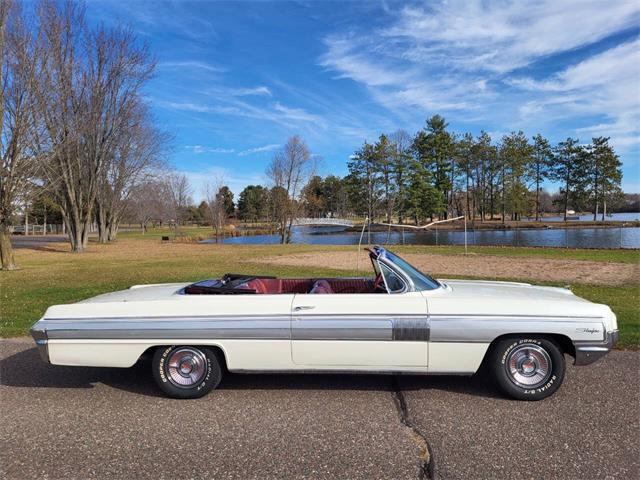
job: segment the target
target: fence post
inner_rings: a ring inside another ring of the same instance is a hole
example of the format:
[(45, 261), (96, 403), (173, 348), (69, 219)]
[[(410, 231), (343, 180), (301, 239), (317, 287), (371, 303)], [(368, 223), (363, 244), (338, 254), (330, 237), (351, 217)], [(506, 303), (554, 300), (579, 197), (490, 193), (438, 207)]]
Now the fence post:
[(469, 254), (468, 253), (467, 242), (467, 221), (466, 216), (465, 214), (464, 221), (464, 241), (465, 255)]
[(620, 242), (619, 247), (620, 249), (623, 248), (623, 228), (621, 225), (620, 230)]

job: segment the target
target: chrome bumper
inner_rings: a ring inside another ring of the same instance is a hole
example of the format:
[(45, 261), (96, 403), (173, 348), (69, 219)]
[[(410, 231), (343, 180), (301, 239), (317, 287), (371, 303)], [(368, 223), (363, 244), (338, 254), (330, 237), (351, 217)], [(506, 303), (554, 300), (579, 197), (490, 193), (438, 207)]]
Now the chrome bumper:
[(47, 363), (51, 363), (50, 362), (48, 351), (48, 338), (46, 330), (38, 327), (37, 323), (31, 328), (31, 334), (35, 341), (39, 353), (42, 360)]
[(606, 339), (602, 342), (574, 342), (575, 350), (575, 365), (587, 365), (593, 363), (608, 353), (618, 341), (619, 337), (619, 331), (616, 330), (606, 332)]

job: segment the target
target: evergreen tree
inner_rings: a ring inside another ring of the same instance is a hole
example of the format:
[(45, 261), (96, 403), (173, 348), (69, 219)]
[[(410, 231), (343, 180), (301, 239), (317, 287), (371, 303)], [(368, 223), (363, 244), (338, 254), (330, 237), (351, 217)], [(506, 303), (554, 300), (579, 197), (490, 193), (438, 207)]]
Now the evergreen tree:
[(535, 221), (539, 220), (540, 216), (540, 193), (542, 184), (550, 175), (553, 168), (553, 162), (554, 158), (552, 149), (547, 139), (538, 134), (533, 139), (533, 158), (529, 165), (529, 176), (533, 178), (535, 182)]
[(222, 200), (224, 206), (224, 210), (227, 217), (231, 217), (234, 216), (235, 212), (234, 196), (229, 187), (225, 185), (221, 187), (216, 196), (218, 200)]
[(314, 218), (324, 217), (326, 210), (326, 199), (324, 193), (324, 182), (320, 176), (315, 175), (310, 178), (308, 183), (303, 188), (301, 194), (301, 199), (307, 215)]
[(240, 194), (238, 204), (238, 213), (240, 218), (245, 221), (254, 223), (259, 221), (265, 219), (268, 213), (268, 190), (264, 187), (260, 185), (248, 185)]
[(441, 211), (437, 212), (439, 218), (447, 218), (447, 208), (450, 203), (453, 184), (452, 186), (451, 176), (455, 150), (455, 144), (453, 135), (447, 131), (448, 125), (443, 117), (435, 115), (426, 121), (426, 128), (418, 133), (415, 138), (413, 147), (416, 157), (426, 169), (432, 172), (433, 184), (444, 200)]
[(580, 207), (586, 179), (588, 172), (588, 158), (585, 154), (585, 149), (578, 144), (578, 139), (568, 138), (564, 141), (559, 143), (554, 149), (554, 162), (551, 174), (552, 179), (562, 184), (560, 191), (564, 218), (565, 222), (567, 218), (567, 211), (571, 202), (575, 210)]
[(381, 191), (381, 182), (380, 171), (377, 159), (376, 148), (372, 145), (365, 142), (360, 150), (355, 152), (348, 164), (349, 173), (348, 180), (350, 198), (356, 208), (356, 212), (360, 214), (366, 214), (371, 222), (375, 217), (380, 203)]
[(528, 167), (532, 160), (533, 153), (533, 149), (527, 138), (522, 131), (517, 132), (513, 132), (503, 137), (500, 148), (503, 164), (502, 192), (503, 200), (503, 218), (507, 208), (510, 211), (512, 220), (519, 220), (522, 214), (528, 211), (529, 204), (527, 182)]
[(375, 155), (375, 161), (379, 172), (379, 176), (384, 197), (383, 200), (387, 223), (391, 223), (391, 218), (393, 211), (394, 204), (393, 199), (393, 193), (395, 189), (392, 176), (393, 170), (393, 154), (392, 147), (387, 136), (383, 134), (379, 138), (378, 142), (374, 145)]
[(407, 213), (413, 217), (417, 226), (421, 221), (427, 218), (431, 218), (443, 211), (444, 205), (444, 198), (442, 192), (438, 190), (433, 183), (432, 173), (426, 168), (422, 162), (415, 160), (412, 163), (409, 178), (409, 188), (407, 194)]
[(456, 158), (458, 169), (461, 172), (464, 186), (465, 210), (465, 214), (470, 220), (474, 218), (475, 214), (475, 208), (472, 208), (473, 186), (474, 177), (473, 175), (475, 164), (475, 146), (473, 136), (469, 133), (465, 133), (456, 144)]
[(588, 153), (588, 164), (586, 165), (588, 178), (586, 182), (589, 189), (593, 207), (593, 220), (597, 220), (600, 205), (603, 204), (602, 216), (602, 220), (605, 220), (605, 207), (608, 197), (622, 190), (620, 188), (622, 177), (621, 162), (613, 147), (609, 145), (609, 137), (595, 137), (586, 149)]
[(412, 140), (409, 134), (403, 130), (398, 130), (391, 135), (390, 139), (392, 143), (392, 161), (393, 179), (395, 186), (395, 195), (394, 204), (398, 217), (398, 222), (402, 224), (407, 206), (408, 177), (410, 168), (411, 156), (411, 148)]

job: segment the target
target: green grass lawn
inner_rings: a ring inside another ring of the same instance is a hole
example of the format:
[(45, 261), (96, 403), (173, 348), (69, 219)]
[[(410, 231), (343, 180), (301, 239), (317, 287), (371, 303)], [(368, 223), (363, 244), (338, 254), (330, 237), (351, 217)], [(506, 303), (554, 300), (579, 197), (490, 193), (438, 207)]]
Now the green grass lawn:
[[(118, 243), (111, 245), (92, 244), (89, 251), (83, 254), (70, 254), (64, 246), (47, 246), (37, 250), (18, 249), (15, 254), (21, 270), (10, 272), (0, 272), (0, 337), (26, 335), (30, 327), (50, 305), (73, 302), (102, 293), (127, 288), (133, 284), (189, 281), (220, 276), (228, 272), (244, 272), (285, 276), (336, 276), (353, 275), (357, 272), (300, 266), (277, 266), (251, 261), (265, 256), (323, 250), (354, 250), (354, 246), (336, 247), (301, 245), (284, 246), (210, 245), (162, 243), (158, 240), (163, 231), (154, 231), (144, 236), (133, 234), (123, 235)], [(577, 285), (572, 288), (576, 294), (595, 302), (609, 304), (617, 315), (621, 334), (620, 347), (640, 348), (640, 283), (626, 286)], [(480, 254), (513, 257), (515, 262), (521, 256), (632, 263), (638, 263), (638, 252), (614, 251), (566, 250), (500, 247), (473, 247), (472, 252)], [(394, 251), (451, 255), (463, 254), (463, 249), (459, 247), (401, 246)]]

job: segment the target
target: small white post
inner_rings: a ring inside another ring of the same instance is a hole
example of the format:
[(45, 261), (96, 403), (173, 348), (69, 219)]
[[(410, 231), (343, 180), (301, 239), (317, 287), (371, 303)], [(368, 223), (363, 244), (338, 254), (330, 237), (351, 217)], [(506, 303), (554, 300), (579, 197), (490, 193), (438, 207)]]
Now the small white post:
[(468, 253), (467, 244), (467, 219), (465, 214), (464, 219), (464, 239), (465, 255), (469, 254)]
[(356, 269), (358, 273), (359, 271), (359, 263), (361, 246), (362, 240), (364, 233), (364, 231), (368, 221), (368, 215), (365, 219), (361, 233), (358, 245), (357, 263), (357, 267)]

